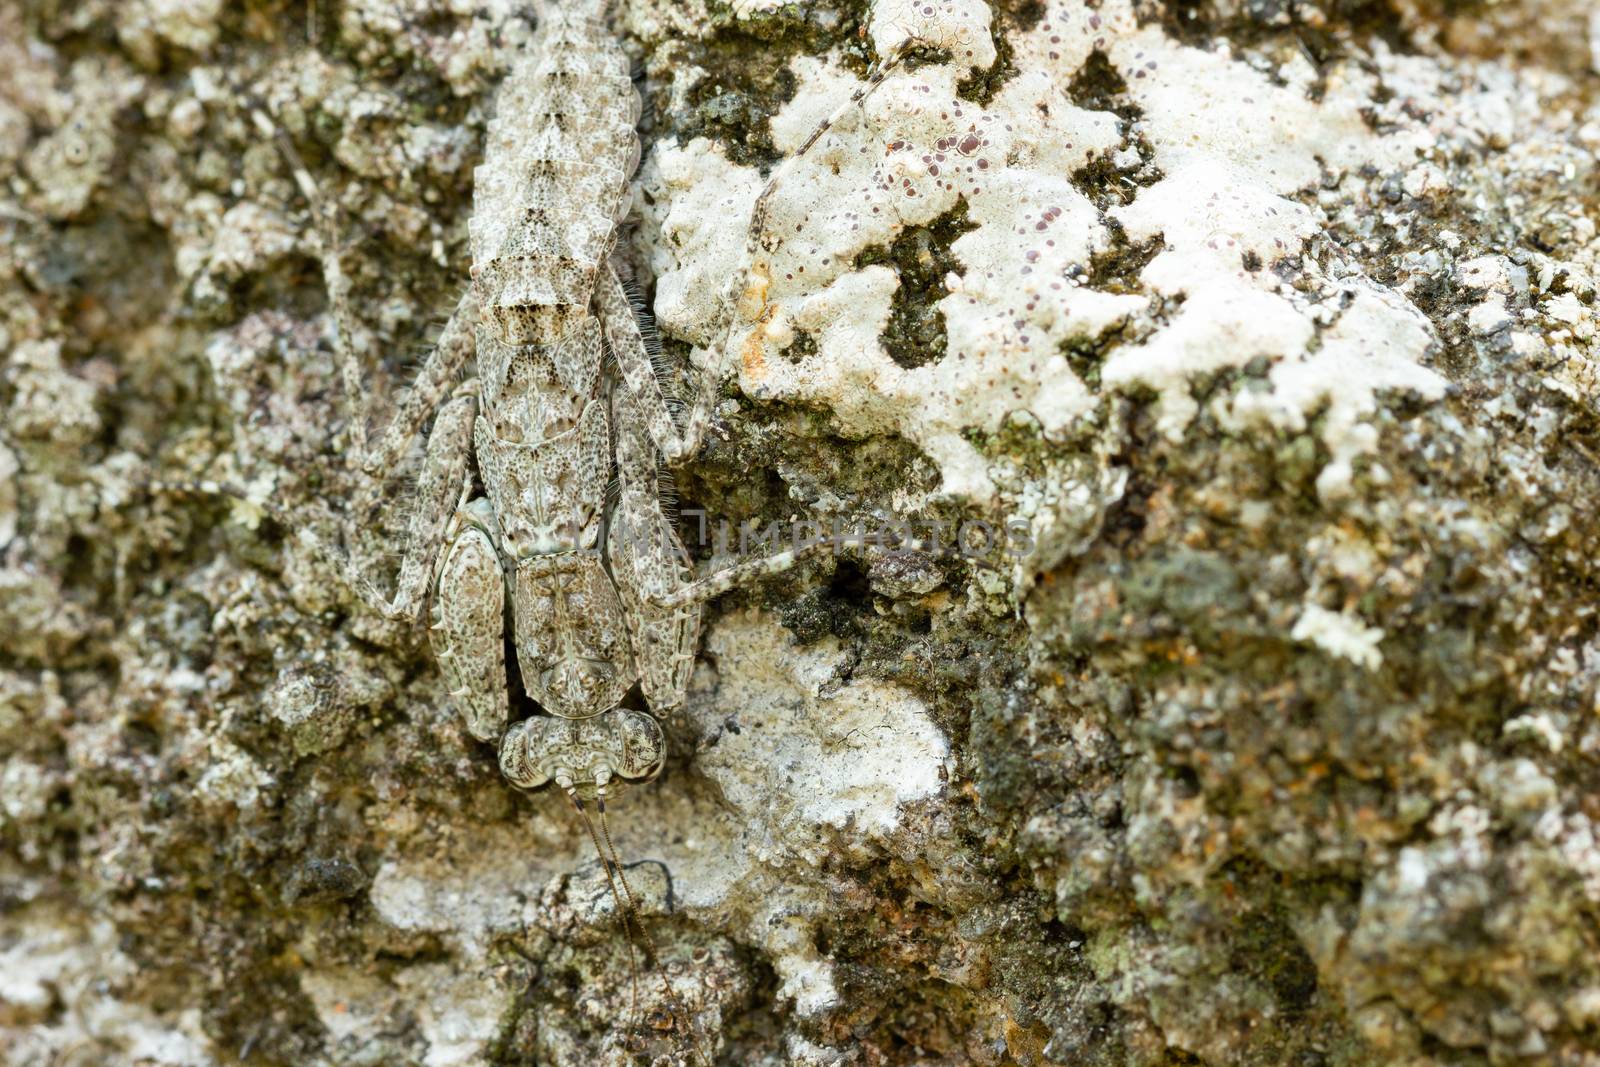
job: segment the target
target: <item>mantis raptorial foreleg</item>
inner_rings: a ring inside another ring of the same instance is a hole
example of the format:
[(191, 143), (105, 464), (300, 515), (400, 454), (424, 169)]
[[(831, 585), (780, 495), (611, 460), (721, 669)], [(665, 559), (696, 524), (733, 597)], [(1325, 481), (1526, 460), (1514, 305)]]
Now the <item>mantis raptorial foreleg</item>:
[(656, 368), (659, 352), (641, 330), (628, 294), (614, 270), (607, 266), (596, 281), (595, 306), (627, 388), (632, 397), (628, 418), (645, 430), (661, 457), (670, 465), (680, 464), (696, 453), (704, 439), (725, 367), (725, 358), (713, 358), (704, 368), (693, 403), (685, 410), (677, 409), (665, 394)]

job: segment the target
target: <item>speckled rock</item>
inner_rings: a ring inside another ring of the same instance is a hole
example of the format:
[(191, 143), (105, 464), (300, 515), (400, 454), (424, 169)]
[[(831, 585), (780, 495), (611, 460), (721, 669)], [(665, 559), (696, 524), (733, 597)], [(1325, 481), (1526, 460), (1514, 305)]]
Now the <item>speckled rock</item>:
[[(386, 410), (467, 279), (471, 182), (498, 77), (537, 22), (534, 5), (431, 0), (282, 4), (37, 2), (0, 9), (0, 1058), (8, 1065), (691, 1064), (830, 1067), (1600, 1064), (1600, 383), (1595, 284), (1600, 216), (1600, 23), (1588, 3), (891, 0), (615, 0), (612, 16), (642, 74), (644, 159), (616, 257), (650, 302), (671, 362), (727, 370), (710, 443), (676, 478), (690, 548), (709, 567), (742, 528), (804, 520), (845, 534), (840, 551), (710, 605), (700, 659), (661, 780), (611, 798), (607, 825), (658, 966), (631, 939), (586, 825), (560, 795), (516, 793), (454, 715), (422, 633), (370, 615), (302, 532), (345, 545), (373, 581), (391, 583), (415, 451), (377, 515), (344, 516), (353, 488), (315, 220), (249, 108), (270, 109), (330, 200), (375, 405)], [(151, 488), (210, 479), (239, 486), (244, 500)], [(901, 58), (856, 107), (874, 60)]]

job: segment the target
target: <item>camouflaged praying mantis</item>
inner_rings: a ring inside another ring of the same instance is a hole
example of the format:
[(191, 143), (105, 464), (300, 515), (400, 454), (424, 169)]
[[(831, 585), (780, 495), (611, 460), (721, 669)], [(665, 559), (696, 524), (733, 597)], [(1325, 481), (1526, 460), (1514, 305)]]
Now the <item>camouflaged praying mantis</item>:
[[(699, 604), (747, 581), (785, 569), (798, 557), (791, 549), (695, 579), (659, 489), (661, 467), (691, 458), (703, 439), (722, 366), (709, 362), (694, 405), (683, 412), (663, 391), (655, 351), (610, 260), (640, 149), (634, 125), (641, 109), (626, 57), (597, 14), (547, 9), (533, 48), (502, 83), (474, 188), (471, 286), (449, 318), (412, 391), (379, 442), (368, 448), (358, 358), (348, 340), (338, 257), (326, 239), (322, 259), (340, 327), (339, 357), (354, 450), (369, 481), (394, 468), (430, 414), (434, 417), (395, 594), (387, 597), (352, 568), (350, 582), (368, 605), (390, 619), (419, 620), (431, 599), (431, 644), (471, 735), (499, 746), (501, 770), (514, 785), (529, 790), (553, 781), (571, 795), (603, 795), (611, 782), (648, 780), (662, 767), (663, 735), (656, 716), (619, 706), (637, 681), (651, 710), (666, 715), (683, 704), (699, 638)], [(504, 627), (509, 617), (522, 687), (548, 714), (511, 724)], [(319, 202), (315, 185), (276, 129), (306, 198)], [(448, 385), (474, 354), (477, 375), (452, 390)]]
[[(705, 362), (694, 403), (685, 410), (665, 393), (653, 331), (647, 334), (611, 261), (617, 225), (627, 214), (640, 148), (635, 126), (641, 107), (625, 54), (596, 7), (542, 5), (538, 34), (500, 86), (482, 163), (474, 172), (471, 282), (380, 441), (368, 446), (360, 360), (352, 344), (346, 286), (329, 218), (313, 181), (288, 139), (258, 110), (254, 120), (277, 140), (303, 193), (323, 222), (321, 261), (338, 328), (338, 356), (351, 443), (363, 476), (351, 512), (358, 517), (433, 415), (395, 594), (387, 597), (337, 551), (311, 538), (314, 547), (338, 564), (364, 602), (388, 619), (419, 621), (431, 599), (432, 646), (471, 735), (499, 746), (501, 770), (512, 784), (528, 790), (553, 781), (571, 795), (603, 795), (610, 782), (649, 780), (661, 770), (665, 742), (656, 716), (619, 706), (636, 681), (652, 711), (665, 716), (682, 705), (695, 659), (702, 603), (749, 581), (780, 572), (826, 541), (803, 544), (696, 578), (660, 492), (662, 468), (691, 459), (703, 440), (726, 361), (726, 350)], [(548, 713), (511, 724), (504, 628), (508, 615), (522, 687)], [(863, 86), (806, 139), (797, 159), (848, 109), (858, 104), (910, 50), (909, 43), (880, 62)], [(753, 207), (750, 232), (757, 236), (779, 175), (774, 173)], [(477, 374), (460, 386), (451, 385), (475, 355)]]
[[(779, 572), (825, 542), (803, 545), (695, 578), (661, 493), (662, 470), (692, 457), (704, 439), (726, 352), (706, 361), (694, 404), (684, 410), (665, 394), (654, 337), (646, 332), (610, 259), (640, 151), (635, 125), (641, 109), (627, 58), (596, 10), (544, 5), (534, 45), (511, 69), (500, 88), (482, 162), (474, 173), (471, 282), (382, 438), (369, 446), (360, 361), (353, 345), (347, 292), (330, 215), (291, 143), (262, 111), (253, 112), (259, 128), (276, 139), (321, 223), (321, 261), (338, 329), (338, 356), (351, 443), (362, 476), (350, 515), (369, 514), (380, 486), (433, 416), (395, 594), (387, 597), (339, 552), (308, 533), (314, 547), (343, 571), (364, 602), (388, 619), (419, 622), (430, 607), (431, 646), (470, 734), (498, 746), (500, 769), (511, 784), (529, 790), (554, 782), (568, 794), (590, 833), (620, 910), (660, 970), (605, 824), (606, 788), (619, 781), (648, 781), (661, 770), (666, 747), (659, 719), (682, 706), (697, 652), (701, 603), (748, 581)], [(507, 620), (522, 687), (545, 713), (513, 723), (505, 649)], [(801, 155), (845, 109), (858, 103), (902, 57), (893, 54), (801, 147)], [(759, 232), (775, 173), (752, 211), (751, 233)], [(620, 705), (637, 682), (653, 714)], [(695, 1030), (662, 971), (669, 999), (693, 1041)], [(585, 800), (597, 802), (600, 830), (589, 820)], [(476, 375), (452, 385), (475, 356)]]

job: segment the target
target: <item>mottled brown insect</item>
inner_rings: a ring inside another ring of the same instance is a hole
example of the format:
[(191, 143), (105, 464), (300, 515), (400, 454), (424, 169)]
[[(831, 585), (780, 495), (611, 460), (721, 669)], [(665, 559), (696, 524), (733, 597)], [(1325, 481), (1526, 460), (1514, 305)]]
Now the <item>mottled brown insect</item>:
[[(605, 796), (615, 782), (649, 780), (661, 771), (665, 745), (659, 719), (683, 704), (699, 638), (700, 604), (745, 582), (781, 571), (821, 543), (797, 547), (695, 577), (660, 492), (662, 468), (691, 458), (702, 443), (723, 366), (708, 361), (693, 405), (681, 408), (664, 390), (658, 356), (610, 259), (640, 151), (635, 125), (641, 108), (627, 58), (596, 9), (572, 3), (544, 6), (534, 46), (515, 63), (499, 89), (482, 163), (474, 173), (471, 283), (380, 441), (369, 444), (362, 377), (333, 227), (314, 183), (291, 144), (260, 111), (254, 119), (281, 146), (301, 190), (323, 222), (321, 262), (339, 329), (338, 355), (349, 427), (363, 477), (353, 512), (361, 515), (432, 416), (396, 591), (387, 596), (333, 548), (305, 536), (344, 571), (363, 601), (389, 619), (419, 621), (431, 603), (431, 644), (470, 734), (497, 746), (503, 775), (521, 789), (557, 783), (582, 816), (630, 932), (657, 963), (605, 824)], [(521, 686), (545, 713), (510, 723), (511, 680), (505, 653), (508, 622)], [(706, 1058), (680, 1001), (658, 965), (669, 1002), (700, 1059)], [(759, 234), (776, 174), (754, 206), (751, 233)], [(636, 682), (653, 714), (620, 706)], [(891, 57), (845, 107), (854, 106), (902, 56)], [(804, 143), (807, 149), (839, 115), (835, 113)], [(476, 374), (454, 385), (469, 362)]]

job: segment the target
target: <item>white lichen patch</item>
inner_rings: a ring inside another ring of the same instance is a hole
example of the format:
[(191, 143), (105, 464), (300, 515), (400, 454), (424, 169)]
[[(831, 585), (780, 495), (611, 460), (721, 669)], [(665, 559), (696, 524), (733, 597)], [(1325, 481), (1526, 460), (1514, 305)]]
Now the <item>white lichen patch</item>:
[(86, 1062), (139, 1065), (143, 1067), (207, 1067), (223, 1061), (204, 1032), (198, 1006), (178, 1006), (160, 1012), (121, 995), (136, 983), (139, 967), (120, 950), (117, 927), (107, 919), (86, 924), (80, 916), (39, 905), (14, 909), (0, 919), (0, 1048), (8, 1065)]
[[(1319, 214), (1289, 196), (1316, 185), (1328, 171), (1361, 166), (1399, 166), (1424, 142), (1415, 130), (1381, 139), (1370, 132), (1359, 113), (1366, 96), (1338, 83), (1317, 103), (1307, 97), (1303, 69), (1286, 67), (1282, 86), (1225, 54), (1184, 47), (1155, 30), (1142, 30), (1119, 41), (1111, 52), (1144, 114), (1139, 127), (1165, 177), (1116, 214), (1134, 240), (1161, 239), (1164, 249), (1141, 271), (1141, 280), (1161, 295), (1185, 300), (1180, 314), (1143, 344), (1120, 349), (1108, 360), (1102, 380), (1109, 385), (1143, 384), (1159, 393), (1159, 426), (1169, 437), (1180, 438), (1197, 410), (1190, 383), (1208, 374), (1265, 357), (1272, 363), (1270, 393), (1242, 393), (1235, 402), (1235, 414), (1255, 414), (1277, 428), (1298, 432), (1324, 405), (1329, 410), (1322, 436), (1334, 459), (1318, 478), (1318, 490), (1327, 501), (1347, 493), (1355, 459), (1374, 450), (1377, 431), (1360, 424), (1376, 411), (1376, 398), (1383, 390), (1410, 390), (1431, 401), (1442, 396), (1444, 381), (1422, 365), (1434, 340), (1426, 321), (1402, 295), (1384, 289), (1345, 264), (1338, 279), (1323, 276), (1301, 252), (1306, 240), (1321, 230)], [(1289, 285), (1280, 268), (1306, 275), (1311, 284)]]
[[(1430, 329), (1404, 296), (1375, 284), (1346, 262), (1330, 273), (1303, 253), (1327, 222), (1305, 196), (1325, 179), (1360, 167), (1407, 168), (1433, 132), (1407, 119), (1380, 137), (1362, 117), (1373, 87), (1367, 76), (1334, 70), (1313, 100), (1314, 70), (1301, 57), (1268, 74), (1227, 54), (1181, 45), (1114, 2), (1092, 12), (1059, 2), (1011, 42), (1018, 71), (985, 106), (958, 96), (967, 58), (893, 74), (857, 108), (847, 109), (800, 161), (782, 166), (749, 242), (740, 229), (761, 183), (706, 140), (660, 146), (644, 180), (652, 202), (645, 208), (663, 327), (708, 349), (717, 347), (726, 278), (745, 278), (726, 345), (751, 396), (820, 404), (846, 435), (898, 433), (918, 444), (939, 466), (946, 495), (982, 502), (994, 497), (994, 471), (972, 439), (1022, 412), (1055, 438), (1095, 410), (1099, 397), (1070, 367), (1064, 345), (1099, 342), (1123, 324), (1137, 324), (1124, 342), (1108, 346), (1100, 388), (1155, 390), (1160, 430), (1179, 440), (1199, 411), (1193, 387), (1212, 374), (1263, 360), (1272, 368), (1270, 393), (1242, 398), (1231, 426), (1300, 430), (1326, 406), (1323, 440), (1334, 458), (1317, 484), (1330, 502), (1347, 493), (1356, 459), (1371, 452), (1375, 435), (1364, 427), (1385, 390), (1403, 390), (1437, 400), (1443, 381), (1424, 366), (1435, 342)], [(949, 245), (959, 265), (937, 305), (946, 323), (946, 351), (919, 354), (916, 366), (897, 365), (882, 342), (901, 283), (892, 266), (859, 258), (957, 210), (971, 229)], [(801, 56), (792, 62), (801, 90), (771, 122), (774, 144), (791, 153), (860, 83), (826, 61)], [(1142, 115), (1132, 123), (1075, 105), (1066, 86), (1096, 48), (1111, 59)], [(1091, 284), (1090, 264), (1112, 246), (1112, 220), (1128, 244), (1157, 246), (1138, 278), (1143, 293)], [(1096, 206), (1075, 185), (1075, 172), (1106, 157), (1141, 183), (1124, 207)], [(881, 2), (871, 16), (880, 54), (903, 37), (900, 6)], [(990, 13), (980, 5), (928, 17), (957, 37), (976, 29)], [(1166, 309), (1151, 319), (1153, 294)]]
[(1382, 665), (1383, 659), (1380, 647), (1385, 632), (1347, 613), (1334, 612), (1315, 604), (1307, 604), (1290, 634), (1292, 640), (1315, 645), (1329, 655), (1342, 658), (1370, 670), (1375, 670)]
[[(1143, 299), (1082, 290), (1069, 275), (1107, 242), (1106, 229), (1066, 175), (1118, 141), (1115, 117), (1076, 108), (1050, 77), (1026, 73), (1011, 81), (986, 108), (957, 97), (958, 64), (895, 74), (817, 143), (801, 164), (781, 175), (759, 238), (773, 248), (758, 252), (728, 348), (740, 358), (741, 384), (752, 396), (823, 402), (846, 434), (899, 432), (918, 442), (941, 466), (948, 494), (982, 497), (991, 491), (983, 460), (963, 436), (972, 426), (994, 431), (1010, 411), (1031, 411), (1053, 432), (1085, 412), (1091, 400), (1056, 348), (1065, 339), (1095, 336), (1144, 305)], [(662, 233), (677, 235), (672, 250), (655, 261), (666, 294), (686, 297), (657, 304), (664, 323), (721, 321), (720, 287), (691, 289), (690, 279), (739, 277), (745, 239), (740, 225), (759, 186), (753, 178), (718, 188), (747, 190), (750, 199), (723, 197), (715, 213), (698, 213), (677, 199), (708, 196), (696, 176), (735, 171), (708, 142), (665, 148), (647, 180)], [(927, 226), (962, 203), (977, 228), (954, 244), (969, 269), (941, 305), (948, 323), (950, 350), (921, 367), (903, 368), (890, 359), (879, 340), (900, 282), (889, 266), (853, 267), (862, 252), (891, 244), (906, 227)], [(793, 64), (803, 88), (773, 122), (774, 141), (793, 152), (821, 118), (847, 99), (858, 83), (824, 63), (802, 57)], [(815, 342), (816, 355), (793, 361), (790, 350), (802, 332)]]
[[(767, 284), (759, 303), (745, 302), (744, 314), (759, 323), (739, 344), (743, 386), (756, 395), (825, 401), (846, 433), (899, 432), (918, 442), (941, 467), (947, 494), (984, 497), (991, 490), (984, 462), (963, 436), (970, 427), (993, 432), (1012, 411), (1031, 410), (1052, 433), (1086, 411), (1092, 402), (1056, 348), (1073, 337), (1093, 337), (1144, 304), (1140, 299), (1085, 292), (1071, 281), (1073, 265), (1083, 265), (1108, 239), (1091, 206), (1066, 176), (1118, 140), (1113, 116), (1080, 110), (1051, 79), (1025, 73), (1008, 84), (986, 109), (957, 98), (953, 68), (925, 68), (887, 81), (867, 102), (854, 127), (823, 137), (806, 162), (781, 178), (763, 236), (776, 246), (757, 258), (753, 273)], [(968, 268), (941, 303), (949, 338), (947, 350), (919, 368), (899, 367), (879, 341), (899, 281), (888, 266), (850, 272), (854, 259), (870, 247), (889, 244), (907, 227), (929, 225), (962, 202), (976, 229), (955, 241), (952, 251)], [(797, 147), (814, 116), (783, 114), (774, 123), (775, 140)], [(817, 355), (791, 363), (783, 353), (798, 330), (813, 336)]]
[[(922, 862), (938, 829), (929, 821), (950, 770), (948, 744), (917, 697), (897, 685), (840, 676), (846, 656), (834, 641), (801, 647), (775, 619), (753, 610), (722, 618), (707, 636), (707, 653), (717, 667), (698, 672), (682, 731), (700, 736), (693, 769), (711, 785), (716, 800), (695, 800), (679, 791), (634, 791), (613, 807), (612, 830), (620, 855), (636, 859), (629, 876), (645, 917), (676, 913), (759, 946), (779, 979), (777, 995), (802, 1016), (815, 1016), (840, 1004), (832, 963), (817, 947), (817, 931), (838, 908), (818, 882), (824, 864), (845, 857), (862, 864), (889, 858), (914, 865)], [(605, 927), (616, 922), (607, 886), (597, 870), (585, 869), (566, 890), (567, 903), (581, 909), (586, 925)], [(582, 851), (546, 859), (568, 868), (585, 860)], [(528, 905), (524, 921), (541, 923), (542, 906)], [(397, 910), (392, 887), (383, 887), (385, 911)], [(683, 834), (663, 837), (660, 827), (682, 827)], [(408, 900), (401, 909), (410, 915), (425, 910)]]
[(826, 918), (820, 913), (803, 920), (773, 912), (768, 916), (769, 928), (761, 945), (772, 960), (774, 969), (780, 980), (779, 996), (793, 1003), (797, 1014), (803, 1017), (812, 1017), (837, 1008), (840, 998), (831, 961), (824, 959), (816, 947), (816, 926)]
[(428, 1048), (422, 1060), (423, 1067), (470, 1067), (484, 1062), (491, 1043), (498, 1032), (503, 1004), (501, 992), (479, 974), (440, 963), (407, 968), (400, 979), (401, 988), (417, 1007), (417, 1021)]
[(494, 936), (519, 929), (523, 920), (522, 898), (537, 894), (546, 881), (571, 860), (568, 855), (553, 855), (533, 844), (534, 835), (561, 841), (566, 833), (543, 825), (543, 816), (531, 823), (499, 824), (456, 835), (440, 846), (420, 853), (400, 853), (381, 862), (368, 893), (379, 919), (401, 934), (438, 934), (449, 939), (467, 958), (478, 957)]
[(1109, 44), (1109, 55), (1143, 114), (1138, 130), (1151, 144), (1166, 181), (1181, 182), (1189, 165), (1223, 164), (1241, 184), (1283, 195), (1310, 187), (1322, 178), (1324, 166), (1349, 167), (1405, 156), (1415, 142), (1409, 139), (1403, 144), (1375, 139), (1359, 113), (1367, 94), (1346, 92), (1337, 84), (1317, 102), (1307, 92), (1314, 71), (1303, 59), (1277, 70), (1282, 85), (1232, 56), (1226, 46), (1208, 50), (1184, 46), (1155, 26), (1128, 30), (1123, 22)]
[(905, 806), (937, 796), (947, 775), (948, 746), (918, 697), (898, 685), (867, 679), (842, 680), (843, 652), (833, 640), (800, 647), (789, 632), (770, 617), (747, 613), (722, 620), (708, 635), (707, 650), (717, 664), (716, 700), (693, 701), (690, 712), (701, 735), (716, 739), (702, 748), (696, 767), (718, 787), (725, 801), (762, 827), (755, 857), (773, 864), (796, 858), (815, 865), (841, 850), (864, 859), (877, 847), (904, 853), (910, 841), (896, 839)]
[(657, 147), (641, 170), (640, 185), (650, 198), (638, 202), (652, 271), (658, 276), (654, 309), (658, 327), (707, 351), (720, 352), (728, 326), (723, 300), (741, 270), (745, 236), (737, 221), (747, 217), (762, 185), (758, 171), (730, 162), (722, 151), (703, 138), (684, 146), (668, 143)]
[(992, 12), (984, 0), (875, 0), (870, 9), (869, 34), (878, 55), (888, 56), (908, 42), (949, 51), (956, 65), (985, 70), (995, 61), (996, 51), (990, 31)]
[(1322, 437), (1333, 457), (1317, 476), (1317, 489), (1324, 500), (1335, 499), (1349, 491), (1355, 458), (1375, 452), (1378, 432), (1368, 419), (1377, 409), (1381, 390), (1406, 390), (1430, 402), (1442, 398), (1447, 385), (1442, 377), (1417, 362), (1434, 340), (1426, 319), (1399, 294), (1363, 280), (1348, 296), (1349, 304), (1321, 338), (1321, 346), (1279, 361), (1270, 372), (1271, 393), (1241, 393), (1233, 403), (1233, 414), (1244, 419), (1261, 418), (1278, 428), (1293, 432), (1303, 431), (1311, 414), (1324, 412)]
[(1141, 383), (1159, 392), (1157, 427), (1170, 438), (1180, 439), (1200, 407), (1190, 393), (1189, 382), (1200, 374), (1244, 365), (1260, 357), (1283, 359), (1302, 353), (1314, 334), (1312, 323), (1281, 296), (1245, 288), (1221, 286), (1182, 308), (1165, 328), (1143, 346), (1120, 351), (1104, 366), (1102, 382), (1117, 388)]

